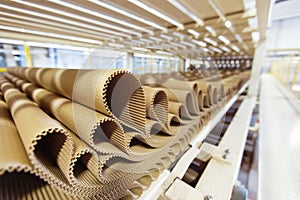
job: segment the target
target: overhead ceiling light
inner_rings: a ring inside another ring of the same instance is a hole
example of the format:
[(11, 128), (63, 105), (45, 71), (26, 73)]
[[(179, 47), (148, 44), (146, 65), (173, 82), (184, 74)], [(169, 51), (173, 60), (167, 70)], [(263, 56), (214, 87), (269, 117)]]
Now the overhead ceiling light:
[(131, 40), (131, 42), (138, 44), (144, 44), (144, 42), (139, 40)]
[(153, 43), (153, 41), (148, 39), (142, 38), (140, 40), (146, 43)]
[(5, 39), (1, 38), (0, 39), (0, 43), (5, 44), (13, 44), (20, 45), (24, 45), (24, 41), (20, 40)]
[(132, 41), (125, 41), (122, 43), (129, 45), (138, 45), (136, 42)]
[(225, 25), (227, 28), (231, 28), (232, 24), (231, 21), (227, 20), (225, 21)]
[(170, 42), (171, 45), (176, 46), (181, 48), (186, 49), (186, 46), (173, 42)]
[(113, 6), (109, 4), (105, 3), (101, 1), (95, 0), (89, 0), (89, 1), (105, 8), (109, 9), (118, 13), (126, 16), (141, 22), (148, 25), (152, 26), (163, 31), (165, 31), (168, 29), (166, 28), (161, 26), (155, 23), (140, 17), (130, 13), (124, 10)]
[(212, 50), (218, 53), (222, 53), (223, 52), (219, 49), (215, 47), (211, 47)]
[(222, 35), (219, 35), (218, 38), (220, 40), (225, 44), (227, 45), (231, 43), (230, 42), (225, 36)]
[(152, 36), (148, 38), (157, 42), (159, 42), (164, 41), (160, 38), (154, 37), (153, 38)]
[(223, 21), (226, 21), (226, 19), (222, 12), (221, 11), (218, 7), (214, 2), (213, 0), (207, 0), (208, 2), (214, 10)]
[(124, 37), (130, 38), (132, 37), (128, 34), (127, 34), (120, 32), (102, 28), (94, 26), (89, 25), (85, 23), (76, 22), (71, 20), (69, 20), (62, 18), (56, 17), (54, 16), (41, 13), (23, 9), (9, 6), (0, 4), (0, 7), (3, 8), (14, 11), (20, 12), (22, 13), (31, 15), (44, 18), (50, 20), (48, 19), (52, 20), (69, 24), (86, 28), (87, 29), (92, 29), (97, 31), (102, 32), (108, 33), (113, 35), (123, 36)]
[(114, 43), (108, 43), (108, 46), (119, 48), (124, 48), (125, 46), (125, 45)]
[(148, 52), (149, 50), (145, 48), (137, 47), (133, 47), (135, 46), (131, 47), (132, 50), (137, 51), (141, 51)]
[(192, 29), (188, 29), (188, 31), (187, 29), (188, 33), (192, 34), (195, 38), (199, 38), (200, 35), (201, 34)]
[(215, 37), (216, 35), (216, 31), (210, 26), (205, 26), (205, 28), (211, 35)]
[(180, 41), (180, 43), (185, 45), (191, 47), (195, 48), (195, 45), (189, 42), (184, 41)]
[(234, 51), (239, 52), (241, 50), (235, 45), (231, 45), (231, 47)]
[(182, 39), (186, 37), (186, 35), (178, 32), (173, 32), (173, 36), (174, 35)]
[(205, 41), (215, 46), (219, 45), (218, 44), (217, 42), (207, 37), (205, 37), (204, 40)]
[(202, 47), (206, 47), (208, 45), (206, 43), (198, 40), (193, 40), (191, 41), (198, 45)]
[(209, 52), (209, 49), (207, 48), (202, 48), (203, 51), (208, 52)]
[(168, 40), (172, 40), (174, 38), (172, 37), (167, 35), (161, 34), (160, 37)]
[(203, 20), (198, 17), (189, 10), (176, 0), (168, 0), (169, 4), (170, 3), (179, 10), (188, 16), (195, 21), (198, 25), (203, 26), (204, 24)]
[(51, 37), (62, 39), (75, 41), (100, 45), (102, 44), (102, 42), (95, 40), (84, 38), (77, 37), (64, 35), (59, 34), (49, 33), (38, 31), (25, 29), (21, 28), (17, 28), (8, 26), (0, 26), (0, 29), (12, 31), (25, 33), (42, 36)]
[(141, 36), (141, 34), (135, 31), (134, 31), (127, 29), (122, 28), (118, 26), (113, 25), (108, 23), (101, 22), (97, 20), (92, 20), (94, 19), (84, 17), (79, 15), (77, 15), (59, 10), (44, 6), (28, 2), (27, 1), (15, 0), (15, 2), (26, 5), (43, 10), (61, 15), (62, 15), (76, 19), (99, 25), (105, 27), (128, 33), (139, 36)]
[(178, 47), (174, 47), (173, 45), (162, 43), (164, 44), (159, 44), (163, 47), (169, 48), (178, 49)]
[(226, 52), (230, 52), (230, 49), (224, 46), (219, 46), (219, 48)]
[(128, 0), (128, 1), (137, 6), (145, 10), (150, 13), (152, 13), (152, 14), (157, 16), (166, 21), (167, 21), (172, 24), (176, 26), (181, 29), (184, 29), (184, 25), (177, 21), (173, 19), (172, 19), (169, 17), (154, 9), (138, 0)]
[(242, 43), (243, 41), (240, 36), (239, 34), (236, 34), (234, 35), (238, 42)]
[(96, 12), (92, 10), (88, 9), (65, 2), (64, 2), (60, 0), (47, 0), (54, 3), (64, 6), (68, 8), (71, 8), (78, 11), (83, 12), (88, 14), (93, 15), (97, 17), (123, 25), (134, 29), (149, 33), (149, 34), (153, 34), (153, 31), (127, 22), (113, 17), (102, 14), (100, 12)]
[[(81, 32), (93, 34), (95, 36), (97, 36), (109, 38), (111, 37), (111, 34), (109, 34), (97, 31), (91, 30), (84, 28), (85, 29), (78, 27), (72, 26), (66, 25), (68, 24), (63, 24), (47, 20), (45, 20), (38, 18), (31, 17), (27, 17), (23, 15), (19, 15), (10, 13), (2, 12), (0, 10), (0, 15), (4, 15), (9, 17), (18, 18), (13, 20), (11, 19), (9, 20), (13, 21), (17, 21), (17, 19), (23, 20), (22, 21), (23, 24), (26, 23), (29, 25), (29, 23), (32, 24), (31, 22), (34, 22), (34, 25), (38, 27), (39, 27), (40, 23), (49, 25), (53, 26), (54, 30), (57, 27), (70, 29), (74, 31), (81, 31)], [(122, 39), (122, 37), (119, 37), (115, 36), (116, 39)], [(24, 22), (24, 20), (30, 21), (28, 22)], [(7, 17), (6, 19), (8, 19)]]
[(174, 55), (172, 53), (164, 51), (160, 51), (159, 50), (155, 51), (156, 53), (166, 55)]

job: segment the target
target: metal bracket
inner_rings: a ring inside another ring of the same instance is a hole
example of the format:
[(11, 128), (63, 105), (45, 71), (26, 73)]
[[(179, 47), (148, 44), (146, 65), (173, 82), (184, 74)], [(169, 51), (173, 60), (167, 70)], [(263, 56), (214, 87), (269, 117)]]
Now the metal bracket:
[(231, 153), (230, 149), (226, 149), (224, 150), (214, 145), (204, 142), (200, 147), (200, 152), (196, 157), (202, 161), (205, 162), (212, 158), (223, 162), (229, 164), (231, 164)]

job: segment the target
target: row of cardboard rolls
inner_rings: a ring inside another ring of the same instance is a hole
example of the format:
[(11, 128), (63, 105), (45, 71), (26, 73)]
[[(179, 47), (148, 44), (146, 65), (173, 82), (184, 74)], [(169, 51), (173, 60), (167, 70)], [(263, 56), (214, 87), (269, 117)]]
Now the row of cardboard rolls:
[(249, 71), (217, 70), (207, 70), (184, 72), (176, 72), (161, 74), (145, 74), (136, 76), (127, 71), (106, 69), (99, 70), (59, 69), (39, 68), (9, 67), (7, 73), (0, 77), (0, 106), (1, 130), (0, 139), (1, 143), (0, 152), (0, 199), (136, 199), (148, 187), (161, 171), (169, 167), (176, 159), (179, 154), (188, 148), (188, 144), (205, 125), (247, 81), (249, 77)]

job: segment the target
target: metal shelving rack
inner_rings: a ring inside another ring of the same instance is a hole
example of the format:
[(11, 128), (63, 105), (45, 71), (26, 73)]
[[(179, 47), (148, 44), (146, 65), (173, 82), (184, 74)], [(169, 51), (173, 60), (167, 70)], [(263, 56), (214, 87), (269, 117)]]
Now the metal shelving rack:
[[(254, 107), (256, 99), (253, 97), (245, 97), (237, 113), (221, 141), (220, 145), (215, 148), (219, 151), (223, 151), (219, 149), (230, 149), (231, 155), (229, 160), (223, 162), (218, 159), (212, 158), (195, 188), (190, 186), (181, 180), (189, 166), (196, 156), (200, 153), (203, 141), (228, 110), (245, 90), (249, 85), (249, 80), (240, 90), (237, 94), (230, 99), (227, 103), (197, 135), (190, 143), (190, 147), (181, 157), (171, 171), (167, 169), (163, 171), (155, 181), (153, 181), (149, 188), (141, 194), (140, 200), (165, 199), (201, 199), (215, 196), (218, 199), (230, 199), (230, 196), (234, 182), (237, 177), (247, 135), (248, 129), (253, 107)], [(218, 172), (222, 171), (222, 177)], [(223, 172), (227, 174), (223, 176)], [(215, 187), (211, 187), (212, 184)]]

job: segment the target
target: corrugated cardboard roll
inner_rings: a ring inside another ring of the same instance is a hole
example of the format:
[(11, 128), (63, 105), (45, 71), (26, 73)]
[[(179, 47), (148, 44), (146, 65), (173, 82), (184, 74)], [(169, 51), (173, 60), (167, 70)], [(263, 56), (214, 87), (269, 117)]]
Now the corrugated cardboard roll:
[(10, 173), (14, 171), (22, 171), (27, 172), (31, 171), (32, 167), (24, 148), (22, 141), (16, 128), (12, 118), (8, 107), (4, 100), (2, 93), (0, 96), (0, 119), (1, 117), (0, 126), (1, 131), (0, 136), (0, 140), (3, 141), (0, 147), (0, 175), (3, 175), (6, 171)]
[(144, 91), (145, 91), (146, 104), (147, 110), (146, 108), (147, 115), (149, 118), (157, 121), (163, 124), (166, 124), (167, 120), (168, 106), (168, 99), (167, 94), (163, 91), (156, 88), (149, 87), (147, 86), (143, 86)]
[[(73, 140), (69, 133), (68, 133), (43, 112), (32, 102), (16, 89), (6, 87), (2, 82), (1, 89), (4, 94), (5, 99), (8, 104), (14, 120), (20, 133), (20, 137), (23, 143), (29, 159), (34, 168), (34, 172), (50, 184), (57, 188), (63, 188), (64, 191), (72, 193), (79, 194), (79, 188), (73, 188), (68, 184), (72, 181), (70, 169), (73, 149)], [(57, 166), (53, 165), (55, 162)], [(7, 86), (10, 83), (6, 83)]]
[(53, 92), (85, 105), (102, 113), (114, 117), (125, 125), (142, 132), (144, 131), (146, 110), (144, 93), (140, 83), (132, 74), (124, 70), (113, 70), (109, 69), (105, 70), (88, 70), (66, 69), (33, 68), (32, 68), (8, 68), (9, 73), (41, 86)]
[[(78, 104), (70, 101), (46, 90), (33, 85), (27, 82), (22, 81), (19, 79), (13, 79), (22, 89), (25, 92), (39, 104), (43, 109), (52, 114), (59, 120), (74, 132), (80, 136), (85, 141), (98, 151), (104, 153), (115, 153), (116, 149), (105, 139), (105, 130), (110, 130), (106, 134), (107, 138), (126, 152), (129, 152), (129, 147), (130, 141), (137, 133), (124, 133), (123, 129), (119, 126), (117, 122), (110, 118)], [(159, 147), (164, 145), (172, 139), (160, 135), (154, 135), (156, 133), (152, 124), (150, 126), (149, 135), (155, 136), (142, 140), (152, 146)], [(76, 114), (81, 117), (76, 119)], [(163, 132), (169, 132), (165, 128)], [(90, 120), (81, 120), (84, 118)], [(107, 144), (103, 145), (103, 143), (109, 143)]]
[(20, 171), (22, 172), (17, 172), (7, 173), (1, 176), (0, 177), (0, 199), (7, 200), (17, 200), (21, 199), (32, 200), (50, 199), (73, 200), (84, 200), (84, 198), (77, 196), (72, 196), (52, 187), (52, 186), (48, 184), (42, 180), (29, 173), (27, 173)]
[[(78, 195), (96, 195), (98, 194), (97, 191), (102, 193), (101, 190), (98, 190), (102, 187), (98, 187), (98, 189), (93, 192), (89, 186), (86, 191), (89, 191), (89, 193), (85, 193), (84, 191), (86, 187), (86, 186), (83, 188), (74, 187), (70, 187), (67, 185), (65, 185), (56, 180), (57, 181), (54, 181), (52, 180), (56, 178), (51, 177), (51, 171), (52, 173), (53, 171), (52, 176), (55, 176), (56, 172), (59, 172), (56, 170), (51, 169), (49, 173), (49, 170), (46, 176), (43, 172), (43, 167), (42, 169), (37, 168), (37, 172), (36, 173), (38, 174), (44, 179), (55, 186), (58, 187), (66, 192), (69, 192), (74, 193)], [(56, 144), (51, 142), (53, 141), (51, 140), (47, 140), (47, 143), (43, 142), (43, 138), (37, 145), (36, 150), (40, 148), (39, 147), (40, 144), (44, 148), (48, 146), (48, 150), (49, 148), (49, 144), (52, 148), (56, 149)], [(45, 163), (42, 165), (46, 168), (50, 167), (49, 163), (48, 165), (46, 160), (45, 157), (39, 160), (43, 163)], [(41, 153), (43, 153), (39, 150), (36, 153), (38, 154), (37, 157), (40, 158), (42, 157)], [(82, 151), (78, 149), (79, 150), (75, 150), (75, 156), (77, 151), (80, 152)], [(129, 186), (129, 182), (127, 182), (123, 183), (126, 184)], [(65, 168), (69, 168), (68, 164), (65, 163), (67, 167)], [(128, 186), (123, 186), (123, 189), (127, 187)], [(64, 156), (63, 155), (59, 155), (58, 157)], [(131, 180), (127, 178), (126, 180), (133, 181)], [(8, 89), (8, 91), (12, 90), (14, 89)], [(47, 171), (47, 169), (44, 169), (45, 170)], [(56, 133), (51, 133), (54, 134)], [(81, 177), (76, 177), (79, 178)]]

